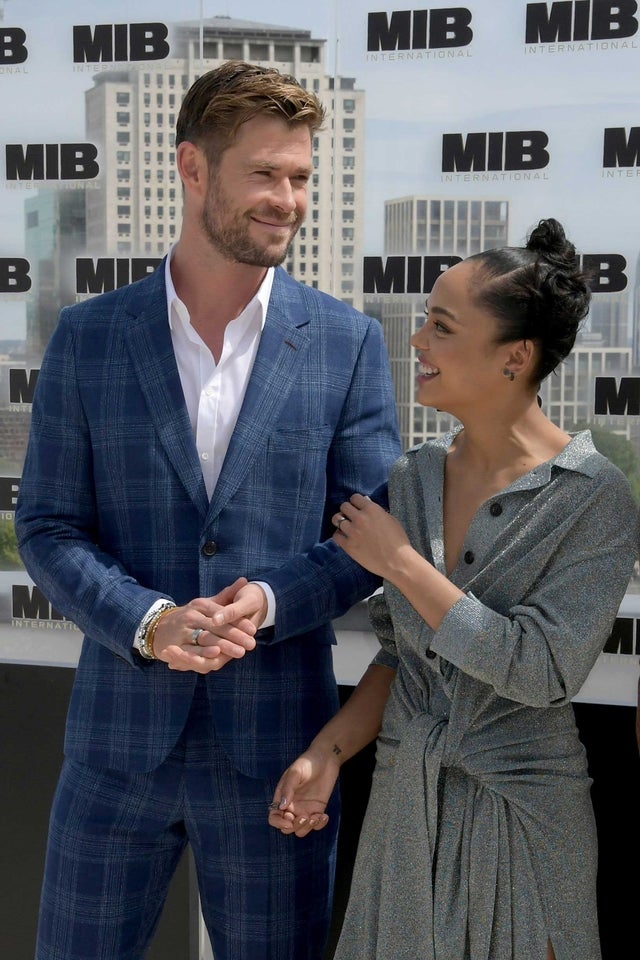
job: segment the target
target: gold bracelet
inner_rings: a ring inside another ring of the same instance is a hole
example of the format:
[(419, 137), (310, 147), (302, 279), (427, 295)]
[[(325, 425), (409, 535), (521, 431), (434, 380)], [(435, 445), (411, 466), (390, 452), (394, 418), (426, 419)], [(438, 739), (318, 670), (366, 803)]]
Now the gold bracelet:
[(164, 616), (176, 608), (173, 606), (159, 611), (151, 621), (145, 633), (143, 644), (145, 655), (150, 659), (157, 659), (153, 645), (154, 637), (157, 626), (160, 621)]

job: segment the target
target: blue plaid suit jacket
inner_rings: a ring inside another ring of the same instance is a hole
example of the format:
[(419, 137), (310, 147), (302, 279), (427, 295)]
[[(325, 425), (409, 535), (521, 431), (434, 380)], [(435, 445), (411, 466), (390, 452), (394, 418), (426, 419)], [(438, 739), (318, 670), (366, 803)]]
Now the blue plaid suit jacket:
[(263, 333), (243, 406), (211, 502), (207, 496), (175, 360), (167, 317), (163, 262), (151, 277), (63, 310), (44, 356), (34, 396), (31, 431), (15, 513), (19, 550), (29, 574), (57, 610), (85, 633), (68, 713), (64, 751), (72, 758), (127, 771), (154, 769), (168, 754), (182, 731), (197, 675), (170, 671), (163, 663), (143, 661), (131, 648), (138, 623), (155, 598), (167, 596), (180, 605), (198, 596), (210, 596), (242, 574), (270, 582), (277, 600), (276, 626), (259, 632), (257, 650), (206, 678), (218, 738), (241, 771), (253, 776), (279, 774), (337, 707), (331, 652), (335, 640), (330, 621), (373, 591), (379, 583), (330, 542), (330, 515), (353, 491), (372, 492), (383, 483), (400, 450), (389, 365), (380, 324), (336, 300), (296, 282), (277, 268)]

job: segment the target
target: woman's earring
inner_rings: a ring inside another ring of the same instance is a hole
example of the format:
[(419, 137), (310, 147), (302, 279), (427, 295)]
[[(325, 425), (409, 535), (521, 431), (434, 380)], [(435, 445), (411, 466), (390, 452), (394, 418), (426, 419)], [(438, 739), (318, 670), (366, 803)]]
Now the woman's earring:
[(511, 369), (505, 367), (502, 372), (505, 377), (508, 377), (511, 382), (513, 382), (515, 378), (515, 376), (514, 372), (510, 370)]

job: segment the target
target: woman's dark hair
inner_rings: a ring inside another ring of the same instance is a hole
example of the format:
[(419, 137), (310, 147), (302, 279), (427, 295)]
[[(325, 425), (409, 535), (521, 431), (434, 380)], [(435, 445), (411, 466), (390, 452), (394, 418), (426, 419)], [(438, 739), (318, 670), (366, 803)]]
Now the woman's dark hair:
[(472, 255), (466, 259), (477, 262), (478, 270), (472, 282), (472, 293), (477, 303), (492, 313), (499, 322), (498, 343), (505, 343), (526, 339), (535, 341), (539, 348), (539, 361), (533, 376), (539, 384), (564, 360), (572, 349), (581, 322), (588, 313), (591, 296), (588, 273), (581, 269), (574, 245), (566, 238), (562, 225), (554, 218), (542, 219), (531, 232), (525, 247), (501, 247)]

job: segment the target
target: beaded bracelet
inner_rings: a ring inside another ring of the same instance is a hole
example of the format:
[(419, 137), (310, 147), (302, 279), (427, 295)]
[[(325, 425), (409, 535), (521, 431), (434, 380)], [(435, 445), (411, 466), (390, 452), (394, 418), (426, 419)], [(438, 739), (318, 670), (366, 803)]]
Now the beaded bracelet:
[(157, 659), (153, 645), (155, 633), (158, 624), (163, 617), (171, 611), (175, 607), (167, 607), (159, 611), (151, 622), (145, 634), (143, 644), (145, 655), (150, 659)]
[(151, 660), (157, 659), (149, 640), (151, 628), (155, 626), (160, 616), (166, 612), (175, 609), (176, 605), (172, 600), (164, 599), (158, 603), (152, 611), (146, 614), (141, 623), (137, 635), (136, 646), (142, 656)]

